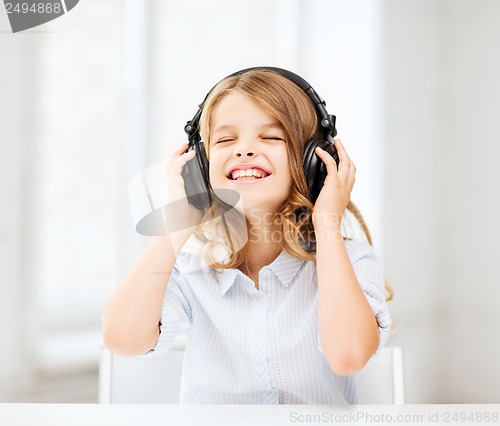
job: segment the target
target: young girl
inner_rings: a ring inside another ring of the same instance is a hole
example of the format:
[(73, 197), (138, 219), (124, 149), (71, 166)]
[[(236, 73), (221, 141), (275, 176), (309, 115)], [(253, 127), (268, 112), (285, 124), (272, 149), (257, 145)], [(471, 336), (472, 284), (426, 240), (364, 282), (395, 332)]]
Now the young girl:
[[(185, 349), (180, 402), (185, 403), (210, 404), (341, 404), (357, 402), (354, 375), (385, 344), (391, 324), (384, 294), (384, 279), (380, 261), (370, 245), (370, 238), (350, 239), (341, 234), (341, 219), (349, 212), (362, 221), (349, 197), (354, 183), (355, 167), (339, 140), (335, 140), (339, 163), (326, 151), (316, 147), (315, 154), (325, 163), (328, 174), (314, 206), (307, 198), (307, 184), (302, 163), (305, 142), (322, 134), (314, 105), (308, 95), (291, 80), (270, 70), (253, 69), (224, 79), (211, 91), (204, 103), (200, 129), (210, 166), (210, 185), (219, 190), (237, 191), (240, 196), (239, 211), (244, 214), (245, 234), (243, 247), (236, 245), (238, 230), (229, 232), (206, 218), (213, 217), (214, 205), (203, 213), (187, 202), (182, 167), (194, 158), (195, 151), (186, 152), (187, 144), (179, 147), (168, 163), (169, 197), (177, 206), (165, 217), (166, 236), (155, 238), (109, 301), (103, 319), (104, 342), (110, 350), (123, 355), (134, 355), (168, 350), (179, 332), (189, 332), (189, 339)], [(219, 216), (218, 222), (230, 227), (235, 225)], [(195, 224), (201, 221), (201, 225), (179, 226), (180, 220)]]

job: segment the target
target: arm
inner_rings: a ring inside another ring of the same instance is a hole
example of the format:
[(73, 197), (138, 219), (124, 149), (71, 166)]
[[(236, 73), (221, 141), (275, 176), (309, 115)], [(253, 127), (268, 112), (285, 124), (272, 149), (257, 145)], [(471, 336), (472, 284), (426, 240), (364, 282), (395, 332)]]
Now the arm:
[(379, 341), (378, 325), (373, 312), (358, 282), (347, 253), (340, 229), (340, 220), (347, 205), (354, 182), (355, 168), (339, 141), (335, 140), (340, 160), (338, 172), (334, 159), (326, 152), (318, 149), (317, 154), (327, 165), (328, 175), (313, 211), (313, 220), (317, 242), (318, 310), (318, 330), (323, 351), (328, 362), (333, 371), (340, 375), (353, 374), (361, 369), (377, 349)]
[(187, 202), (184, 189), (184, 184), (180, 173), (185, 162), (192, 158), (194, 151), (183, 154), (188, 145), (183, 145), (170, 160), (168, 169), (170, 200), (185, 200), (184, 204), (176, 202), (175, 216), (167, 217), (165, 225), (166, 231), (164, 237), (155, 237), (134, 266), (112, 295), (105, 309), (102, 325), (104, 344), (112, 351), (118, 354), (128, 356), (142, 354), (154, 347), (159, 337), (159, 327), (164, 293), (178, 254), (180, 250), (194, 230), (195, 226), (172, 233), (168, 231), (169, 223), (176, 224), (178, 229), (179, 220), (186, 220), (186, 217), (192, 218), (191, 225), (199, 220), (200, 214), (191, 206)]

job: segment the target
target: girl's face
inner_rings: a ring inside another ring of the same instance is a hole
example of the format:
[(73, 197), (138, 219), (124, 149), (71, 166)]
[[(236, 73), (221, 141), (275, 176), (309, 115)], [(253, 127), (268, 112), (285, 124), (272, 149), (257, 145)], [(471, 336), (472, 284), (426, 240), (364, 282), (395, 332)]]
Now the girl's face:
[(238, 92), (233, 92), (223, 98), (213, 110), (212, 115), (210, 142), (210, 179), (213, 189), (228, 189), (237, 191), (241, 197), (241, 201), (245, 210), (257, 208), (266, 212), (275, 212), (284, 201), (288, 198), (292, 182), (284, 131), (277, 120), (265, 112), (254, 102), (248, 97)]

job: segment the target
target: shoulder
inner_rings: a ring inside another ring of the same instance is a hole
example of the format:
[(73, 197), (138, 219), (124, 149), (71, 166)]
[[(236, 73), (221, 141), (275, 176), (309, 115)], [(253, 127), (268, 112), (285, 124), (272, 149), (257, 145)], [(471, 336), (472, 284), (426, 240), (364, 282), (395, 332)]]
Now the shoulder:
[(346, 250), (352, 264), (353, 264), (363, 259), (369, 258), (373, 260), (377, 260), (379, 259), (373, 248), (366, 239), (346, 239), (344, 242)]
[[(378, 287), (377, 293), (383, 289), (385, 281), (382, 262), (380, 258), (375, 252), (372, 246), (364, 239), (354, 239), (352, 240), (345, 240), (345, 246), (350, 260), (355, 273), (361, 286), (365, 292), (372, 293), (374, 292), (373, 288)], [(383, 300), (383, 295), (379, 295), (381, 297)]]
[[(368, 242), (367, 240), (362, 238), (358, 239), (353, 239), (349, 238), (344, 240), (344, 245), (349, 258), (352, 264), (364, 258), (369, 257), (378, 258), (372, 246)], [(316, 251), (312, 251), (311, 255), (316, 258)]]
[(193, 235), (188, 240), (181, 250), (177, 257), (174, 267), (174, 275), (182, 275), (195, 272), (198, 273), (208, 273), (211, 269), (204, 259), (203, 252), (205, 244)]

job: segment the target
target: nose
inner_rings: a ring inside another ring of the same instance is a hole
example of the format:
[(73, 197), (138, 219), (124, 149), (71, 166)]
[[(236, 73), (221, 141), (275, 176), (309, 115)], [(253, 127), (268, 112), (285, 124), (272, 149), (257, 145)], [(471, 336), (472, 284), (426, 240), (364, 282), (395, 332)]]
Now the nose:
[(255, 148), (250, 145), (252, 144), (246, 143), (240, 143), (235, 146), (234, 155), (239, 158), (242, 157), (249, 156), (247, 157), (252, 157), (256, 155), (256, 153)]
[(247, 156), (250, 157), (254, 156), (254, 152), (251, 150), (238, 150), (235, 152), (235, 156), (238, 157), (243, 157)]

